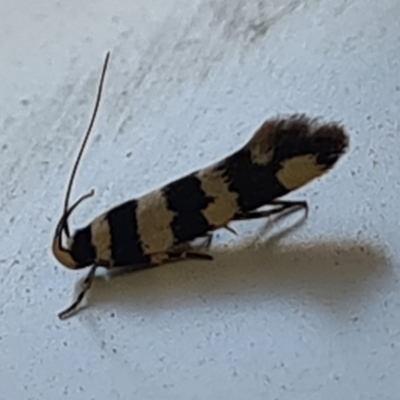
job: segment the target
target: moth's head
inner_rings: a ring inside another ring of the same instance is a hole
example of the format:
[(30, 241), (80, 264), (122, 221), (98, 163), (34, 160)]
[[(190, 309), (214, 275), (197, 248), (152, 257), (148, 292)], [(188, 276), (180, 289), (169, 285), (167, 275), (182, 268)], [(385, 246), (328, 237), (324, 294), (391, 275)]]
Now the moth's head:
[[(55, 258), (64, 266), (70, 269), (80, 269), (88, 266), (94, 264), (95, 260), (95, 250), (91, 242), (91, 232), (90, 225), (82, 229), (77, 230), (71, 237), (68, 226), (68, 219), (75, 208), (85, 199), (93, 195), (94, 191), (90, 193), (82, 197), (71, 207), (66, 211), (64, 213), (57, 224), (52, 243), (52, 251)], [(66, 237), (65, 244), (64, 243), (64, 236)]]
[(66, 245), (63, 244), (62, 232), (56, 232), (53, 239), (52, 250), (54, 257), (64, 266), (70, 269), (82, 269), (95, 263), (95, 253), (90, 238), (90, 226), (87, 227), (76, 231), (71, 237), (66, 239)]

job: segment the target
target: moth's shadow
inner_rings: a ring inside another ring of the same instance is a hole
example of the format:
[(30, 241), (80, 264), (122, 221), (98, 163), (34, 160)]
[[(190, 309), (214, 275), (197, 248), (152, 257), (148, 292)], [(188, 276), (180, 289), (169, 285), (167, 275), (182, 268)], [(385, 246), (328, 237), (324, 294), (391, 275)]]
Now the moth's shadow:
[(392, 271), (383, 251), (371, 245), (354, 241), (333, 242), (327, 241), (304, 245), (281, 245), (279, 240), (286, 232), (282, 232), (262, 246), (233, 250), (219, 250), (213, 253), (215, 261), (200, 261), (182, 262), (113, 277), (110, 281), (100, 277), (96, 279), (89, 298), (88, 309), (81, 311), (84, 314), (95, 308), (136, 315), (153, 314), (167, 309), (190, 308), (209, 306), (217, 307), (218, 303), (235, 302), (259, 302), (278, 297), (288, 298), (301, 297), (335, 310), (347, 308), (350, 301), (359, 301), (372, 292), (371, 288), (390, 284)]

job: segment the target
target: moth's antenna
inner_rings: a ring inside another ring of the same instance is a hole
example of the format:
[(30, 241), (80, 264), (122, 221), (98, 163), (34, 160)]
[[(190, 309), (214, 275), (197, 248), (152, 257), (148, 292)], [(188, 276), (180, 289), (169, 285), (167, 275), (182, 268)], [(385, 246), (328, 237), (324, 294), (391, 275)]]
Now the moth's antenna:
[[(105, 76), (110, 56), (110, 52), (107, 52), (103, 66), (99, 84), (98, 87), (96, 100), (95, 104), (90, 121), (81, 146), (78, 155), (74, 164), (67, 188), (64, 205), (64, 210), (63, 214), (68, 213), (68, 205), (73, 183), (77, 170), (83, 154), (85, 148), (93, 127), (97, 113), (98, 111), (102, 93)], [(65, 234), (69, 239), (70, 233), (67, 219), (65, 220), (64, 227)]]

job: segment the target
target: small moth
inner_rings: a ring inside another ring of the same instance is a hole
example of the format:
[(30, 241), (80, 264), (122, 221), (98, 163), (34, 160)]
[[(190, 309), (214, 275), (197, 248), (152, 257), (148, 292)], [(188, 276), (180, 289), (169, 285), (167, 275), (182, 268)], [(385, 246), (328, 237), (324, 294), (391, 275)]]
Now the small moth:
[[(331, 169), (348, 148), (348, 137), (343, 127), (337, 123), (322, 123), (318, 120), (297, 114), (286, 118), (273, 118), (264, 122), (245, 145), (226, 158), (212, 165), (189, 174), (139, 198), (127, 201), (110, 209), (71, 235), (68, 223), (70, 215), (80, 203), (94, 194), (93, 190), (76, 201), (72, 206), (68, 205), (73, 181), (97, 114), (110, 53), (107, 53), (101, 76), (94, 110), (68, 184), (63, 213), (56, 227), (52, 244), (53, 256), (64, 266), (74, 270), (91, 267), (79, 294), (71, 306), (59, 314), (59, 318), (66, 319), (75, 312), (92, 284), (97, 267), (109, 269), (127, 267), (133, 271), (185, 259), (197, 259), (212, 260), (212, 256), (205, 252), (195, 250), (191, 244), (194, 239), (204, 237), (209, 246), (212, 232), (222, 227), (231, 230), (229, 223), (233, 221), (263, 218), (291, 209), (302, 208), (307, 209), (306, 201), (285, 201), (280, 198), (319, 177)], [(268, 210), (261, 210), (265, 206), (273, 206)]]

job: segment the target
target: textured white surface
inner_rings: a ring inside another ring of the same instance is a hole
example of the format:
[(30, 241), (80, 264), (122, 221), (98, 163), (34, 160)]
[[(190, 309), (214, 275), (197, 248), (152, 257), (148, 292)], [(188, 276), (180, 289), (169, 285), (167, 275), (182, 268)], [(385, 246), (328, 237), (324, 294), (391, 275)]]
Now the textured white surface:
[[(14, 0), (0, 4), (0, 187), (0, 352), (0, 399), (8, 399), (308, 399), (398, 399), (400, 362), (400, 253), (399, 212), (400, 4), (397, 0), (277, 0), (250, 2), (243, 0), (198, 0), (96, 1)], [(111, 281), (97, 280), (86, 309), (65, 323), (55, 316), (71, 299), (74, 283), (81, 275), (59, 267), (49, 252), (50, 238), (61, 209), (66, 180), (91, 111), (101, 64), (106, 50), (113, 51), (104, 97), (94, 135), (77, 179), (74, 197), (95, 187), (97, 196), (83, 205), (74, 218), (77, 227), (116, 203), (143, 193), (185, 173), (219, 159), (245, 142), (263, 120), (278, 113), (306, 112), (314, 116), (342, 120), (351, 134), (351, 151), (330, 174), (290, 197), (309, 200), (311, 212), (307, 221), (286, 235), (280, 234), (299, 220), (299, 215), (272, 224), (254, 223), (237, 224), (238, 239), (224, 232), (216, 238), (220, 248), (214, 263), (188, 262), (121, 277)], [(233, 250), (244, 241), (247, 247)]]

